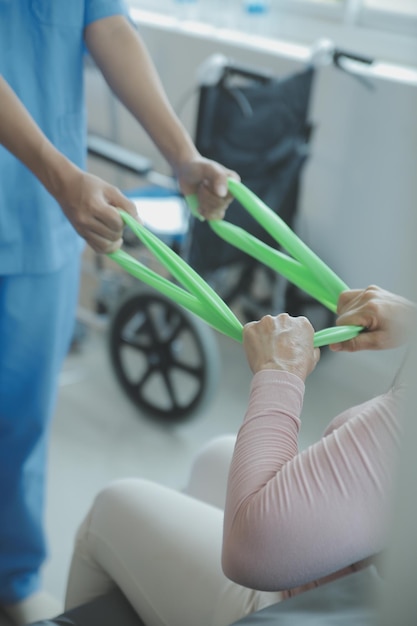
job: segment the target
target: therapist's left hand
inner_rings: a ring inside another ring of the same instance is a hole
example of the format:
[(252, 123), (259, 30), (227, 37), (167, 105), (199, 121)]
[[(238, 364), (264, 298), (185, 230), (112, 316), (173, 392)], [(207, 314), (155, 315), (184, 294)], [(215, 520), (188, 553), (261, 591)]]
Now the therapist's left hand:
[(226, 168), (217, 162), (198, 156), (191, 160), (182, 163), (177, 166), (174, 172), (178, 180), (181, 192), (184, 196), (191, 195), (196, 195), (198, 200), (198, 211), (205, 219), (212, 220), (218, 220), (223, 218), (228, 207), (233, 199), (232, 195), (228, 192), (227, 180), (229, 177), (240, 181), (239, 175), (235, 172)]
[(60, 187), (59, 192), (54, 194), (66, 216), (80, 236), (98, 253), (112, 253), (121, 247), (124, 223), (117, 209), (123, 209), (138, 220), (136, 206), (114, 186), (93, 175), (76, 168), (71, 173)]

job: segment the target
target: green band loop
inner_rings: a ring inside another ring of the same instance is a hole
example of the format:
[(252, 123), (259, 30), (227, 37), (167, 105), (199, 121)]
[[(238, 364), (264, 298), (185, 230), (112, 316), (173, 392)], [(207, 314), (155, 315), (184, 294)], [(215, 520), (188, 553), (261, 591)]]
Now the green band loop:
[[(348, 289), (347, 285), (314, 253), (298, 238), (283, 220), (268, 207), (254, 194), (241, 183), (233, 179), (228, 179), (229, 191), (243, 206), (291, 256), (277, 250), (260, 241), (242, 229), (226, 221), (208, 221), (210, 227), (223, 239), (278, 272), (335, 313), (340, 292)], [(238, 341), (242, 341), (243, 326), (228, 306), (208, 284), (178, 255), (168, 246), (126, 212), (121, 211), (121, 216), (125, 223), (183, 287), (175, 284), (147, 267), (122, 250), (109, 254), (111, 258), (130, 274), (157, 290), (201, 318), (216, 330)], [(318, 347), (347, 340), (356, 336), (364, 328), (357, 326), (341, 326), (321, 330), (314, 334), (314, 346)], [(192, 212), (197, 218), (202, 219), (198, 212), (198, 201), (196, 196), (188, 196), (186, 200)]]

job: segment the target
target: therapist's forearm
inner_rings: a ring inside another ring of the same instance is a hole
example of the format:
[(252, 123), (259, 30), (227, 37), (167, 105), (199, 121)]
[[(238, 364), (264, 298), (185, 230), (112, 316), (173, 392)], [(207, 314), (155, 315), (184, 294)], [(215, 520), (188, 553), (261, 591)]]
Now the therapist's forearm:
[(86, 29), (85, 38), (90, 52), (110, 87), (120, 100), (143, 127), (166, 159), (175, 170), (181, 163), (193, 159), (198, 153), (193, 142), (174, 112), (168, 100), (149, 54), (136, 31), (124, 17), (116, 16), (94, 22)]
[(28, 167), (52, 195), (57, 196), (62, 186), (63, 182), (76, 172), (78, 168), (53, 146), (44, 134), (6, 81), (0, 75), (0, 143), (27, 167)]
[(122, 209), (137, 217), (136, 207), (118, 189), (99, 178), (82, 170), (70, 161), (67, 157), (54, 147), (9, 86), (0, 75), (0, 143), (30, 170), (58, 202), (64, 214), (81, 237), (98, 253), (110, 253), (116, 251), (121, 245), (124, 224), (118, 209)]

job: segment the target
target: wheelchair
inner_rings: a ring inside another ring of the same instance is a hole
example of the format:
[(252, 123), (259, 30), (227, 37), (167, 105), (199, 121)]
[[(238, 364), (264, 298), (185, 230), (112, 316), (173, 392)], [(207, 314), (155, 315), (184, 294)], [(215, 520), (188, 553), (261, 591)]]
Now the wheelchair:
[[(201, 154), (239, 172), (243, 183), (247, 186), (292, 227), (296, 216), (302, 170), (309, 157), (313, 126), (309, 119), (309, 104), (317, 62), (312, 62), (298, 72), (282, 77), (239, 65), (229, 59), (216, 55), (207, 60), (200, 73), (195, 144)], [(144, 416), (170, 424), (184, 421), (203, 411), (218, 385), (221, 366), (217, 341), (211, 328), (174, 302), (128, 277), (109, 276), (102, 272), (96, 309), (110, 313), (109, 336), (109, 355), (114, 372), (122, 388)], [(172, 178), (155, 172), (147, 159), (121, 147), (102, 137), (88, 135), (88, 155), (102, 159), (137, 175), (143, 183), (139, 187), (124, 192), (136, 202), (144, 224), (177, 252), (213, 287), (243, 322), (258, 319), (264, 314), (285, 311), (293, 315), (307, 315), (317, 330), (333, 324), (334, 315), (298, 289), (232, 246), (219, 240), (207, 224), (191, 216)], [(243, 228), (269, 245), (276, 245), (254, 220), (233, 201), (224, 219)], [(339, 66), (343, 57), (366, 63), (370, 60), (333, 49), (330, 60)], [(124, 246), (138, 249), (137, 242), (126, 230)]]
[[(108, 319), (107, 328), (108, 352), (112, 369), (121, 387), (143, 416), (160, 422), (165, 425), (182, 422), (203, 411), (217, 389), (220, 371), (220, 359), (218, 345), (213, 335), (214, 331), (197, 317), (168, 298), (125, 273), (111, 269), (102, 257), (97, 255), (94, 260), (94, 272), (98, 280), (98, 288), (94, 297), (95, 313)], [(187, 228), (188, 211), (181, 196), (177, 193), (170, 178), (163, 180), (157, 174), (158, 185), (149, 170), (150, 164), (135, 155), (120, 151), (119, 147), (100, 138), (89, 136), (88, 141), (90, 153), (146, 178), (152, 185), (126, 191), (126, 195), (139, 205), (141, 217), (145, 225), (176, 252), (180, 250)], [(167, 271), (155, 261), (128, 229), (124, 230), (124, 246), (133, 256), (155, 271), (163, 275)]]

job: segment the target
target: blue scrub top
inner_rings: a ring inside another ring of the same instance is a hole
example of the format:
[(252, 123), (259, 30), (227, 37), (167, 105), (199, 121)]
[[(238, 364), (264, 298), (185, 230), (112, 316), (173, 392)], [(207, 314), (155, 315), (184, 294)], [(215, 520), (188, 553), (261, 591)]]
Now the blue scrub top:
[[(0, 73), (16, 93), (40, 127), (55, 146), (78, 166), (84, 167), (86, 155), (86, 119), (83, 78), (84, 28), (93, 21), (116, 14), (128, 14), (122, 0), (0, 0)], [(41, 273), (57, 270), (73, 255), (79, 253), (83, 243), (55, 201), (25, 166), (24, 166), (0, 145), (0, 275), (23, 273)]]

